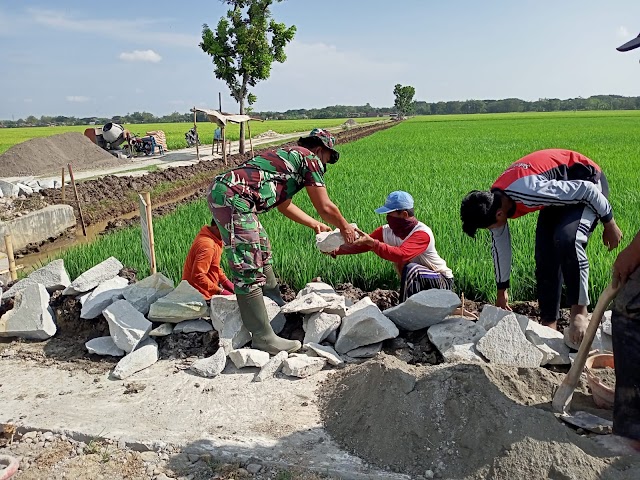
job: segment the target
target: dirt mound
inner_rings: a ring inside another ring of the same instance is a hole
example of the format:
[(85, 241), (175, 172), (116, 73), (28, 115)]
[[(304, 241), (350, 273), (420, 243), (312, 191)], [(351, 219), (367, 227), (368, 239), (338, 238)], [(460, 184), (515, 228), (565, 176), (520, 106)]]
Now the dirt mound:
[(78, 132), (68, 132), (62, 134), (39, 138), (34, 138), (13, 146), (0, 156), (0, 163), (2, 175), (8, 177), (17, 176), (59, 174), (61, 168), (71, 163), (74, 170), (81, 170), (119, 166), (128, 163), (128, 160), (120, 160), (99, 147), (82, 134)]
[(321, 402), (321, 410), (326, 429), (341, 446), (370, 462), (384, 468), (417, 476), (476, 480), (488, 478), (567, 479), (615, 479), (638, 478), (640, 467), (625, 470), (615, 458), (608, 457), (589, 439), (580, 436), (559, 422), (551, 412), (521, 404), (516, 401), (534, 404), (547, 402), (557, 379), (553, 373), (537, 369), (503, 368), (461, 364), (414, 368), (392, 357), (382, 355), (379, 360), (348, 368), (327, 380)]

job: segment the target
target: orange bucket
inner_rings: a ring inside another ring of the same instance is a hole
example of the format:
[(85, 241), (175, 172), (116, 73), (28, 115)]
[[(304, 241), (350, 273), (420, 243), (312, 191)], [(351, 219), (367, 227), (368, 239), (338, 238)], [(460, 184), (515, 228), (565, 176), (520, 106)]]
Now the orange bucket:
[(595, 374), (594, 370), (609, 368), (614, 369), (614, 358), (612, 354), (597, 354), (586, 359), (585, 367), (588, 385), (591, 391), (594, 401), (598, 407), (606, 409), (613, 409), (615, 394), (615, 390), (602, 382), (600, 378)]

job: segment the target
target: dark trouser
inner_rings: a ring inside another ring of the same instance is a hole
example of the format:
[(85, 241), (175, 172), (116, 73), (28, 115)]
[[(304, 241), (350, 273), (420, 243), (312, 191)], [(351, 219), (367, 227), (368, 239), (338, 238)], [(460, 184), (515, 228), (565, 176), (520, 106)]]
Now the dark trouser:
[(613, 305), (612, 323), (613, 349), (615, 365), (616, 381), (613, 427), (614, 434), (634, 439), (640, 441), (640, 268), (631, 277), (619, 293)]
[(401, 279), (400, 302), (404, 302), (408, 298), (417, 293), (424, 290), (435, 289), (444, 289), (453, 290), (454, 286), (454, 279), (445, 277), (443, 275), (417, 263), (408, 263), (403, 269)]
[[(594, 230), (598, 221), (595, 212), (583, 204), (543, 208), (540, 212), (537, 225), (535, 254), (537, 289), (541, 319), (543, 323), (555, 322), (559, 316), (560, 305), (563, 281), (566, 286), (566, 298), (569, 305), (589, 306), (588, 286), (589, 264), (585, 250), (589, 236)], [(603, 174), (600, 184), (604, 195), (608, 197), (608, 185)]]

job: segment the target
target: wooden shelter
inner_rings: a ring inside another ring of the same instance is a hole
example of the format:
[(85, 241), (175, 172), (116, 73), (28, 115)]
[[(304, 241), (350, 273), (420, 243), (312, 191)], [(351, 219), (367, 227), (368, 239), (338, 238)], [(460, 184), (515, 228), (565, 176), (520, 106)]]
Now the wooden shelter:
[[(223, 113), (223, 112), (210, 109), (195, 107), (191, 110), (194, 114), (194, 128), (197, 134), (197, 112), (204, 113), (212, 123), (214, 123), (221, 128), (222, 135), (222, 141), (223, 159), (226, 166), (227, 162), (227, 158), (226, 141), (225, 128), (228, 123), (233, 123), (240, 124), (246, 122), (249, 139), (251, 154), (253, 157), (253, 149), (250, 125), (250, 120), (256, 120), (263, 121), (260, 119), (251, 117), (247, 115)], [(196, 152), (199, 161), (199, 149), (196, 142)]]

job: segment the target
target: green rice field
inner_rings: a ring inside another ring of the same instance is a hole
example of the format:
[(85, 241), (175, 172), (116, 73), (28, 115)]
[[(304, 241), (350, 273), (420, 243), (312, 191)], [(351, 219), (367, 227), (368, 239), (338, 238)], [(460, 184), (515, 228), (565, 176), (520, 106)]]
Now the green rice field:
[[(315, 127), (322, 128), (336, 127), (344, 123), (347, 119), (325, 119), (285, 120), (253, 121), (250, 126), (252, 137), (271, 129), (281, 134), (300, 132), (310, 130)], [(50, 136), (72, 131), (81, 133), (91, 126), (62, 126), (58, 127), (33, 127), (11, 128), (0, 128), (0, 155), (14, 145), (33, 138)], [(144, 136), (148, 131), (161, 130), (165, 131), (168, 149), (178, 149), (187, 147), (184, 135), (194, 124), (188, 123), (151, 123), (147, 124), (123, 124), (123, 126), (139, 136)], [(216, 126), (210, 122), (198, 122), (198, 130), (201, 144), (211, 144)], [(235, 141), (239, 139), (239, 125), (233, 123), (227, 127), (225, 135), (228, 139)], [(372, 117), (370, 118), (354, 118), (359, 123), (384, 120), (388, 117)]]
[[(640, 137), (640, 112), (566, 112), (568, 113), (446, 116), (417, 117), (358, 141), (340, 146), (341, 158), (338, 164), (330, 166), (326, 177), (329, 195), (350, 222), (356, 222), (363, 230), (370, 231), (384, 223), (384, 217), (373, 212), (392, 190), (407, 190), (416, 200), (416, 216), (433, 228), (438, 251), (454, 272), (458, 291), (470, 298), (490, 300), (496, 296), (489, 233), (482, 230), (474, 241), (463, 234), (459, 217), (460, 200), (471, 189), (486, 189), (509, 164), (532, 151), (548, 148), (575, 149), (602, 165), (610, 184), (610, 196), (617, 222), (625, 235), (623, 246), (630, 241), (640, 227), (640, 148), (636, 140)], [(398, 280), (391, 264), (370, 253), (334, 259), (321, 254), (315, 249), (313, 232), (272, 211), (261, 218), (272, 241), (276, 275), (296, 289), (317, 276), (333, 284), (347, 281), (366, 289), (397, 287)], [(210, 215), (204, 200), (179, 207), (174, 213), (155, 220), (156, 249), (159, 269), (177, 281), (181, 276), (183, 262), (192, 240), (202, 225), (210, 221)], [(139, 276), (149, 272), (141, 249), (139, 229), (133, 228), (104, 236), (91, 245), (74, 248), (62, 254), (72, 277), (111, 255), (139, 270)], [(514, 254), (513, 261), (511, 299), (516, 300), (535, 299), (534, 265), (533, 260), (536, 213), (510, 222)], [(602, 227), (598, 226), (587, 250), (591, 262), (591, 294), (593, 303), (609, 279), (609, 272), (617, 251), (608, 253), (601, 242)], [(316, 217), (306, 193), (300, 192), (293, 201), (303, 209)]]

